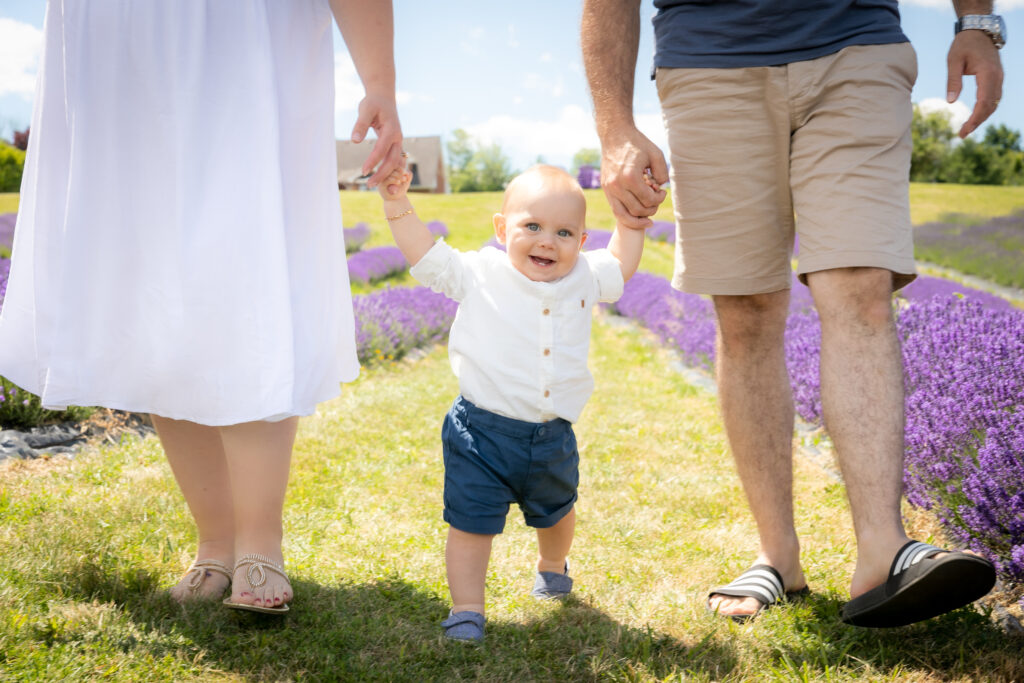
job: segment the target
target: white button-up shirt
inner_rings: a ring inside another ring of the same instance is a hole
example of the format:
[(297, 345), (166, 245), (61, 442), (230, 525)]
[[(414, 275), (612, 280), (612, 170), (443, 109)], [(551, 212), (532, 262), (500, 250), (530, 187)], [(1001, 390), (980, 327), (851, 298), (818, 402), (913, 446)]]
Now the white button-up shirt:
[(595, 386), (587, 365), (593, 306), (598, 302), (615, 302), (622, 295), (624, 284), (620, 263), (605, 249), (582, 253), (570, 274), (554, 282), (534, 282), (515, 269), (504, 252), (489, 246), (475, 252), (459, 252), (440, 239), (410, 271), (416, 280), (460, 303), (449, 337), (449, 357), (463, 396), (478, 407), (504, 416), (530, 422), (543, 422), (559, 417), (575, 423)]

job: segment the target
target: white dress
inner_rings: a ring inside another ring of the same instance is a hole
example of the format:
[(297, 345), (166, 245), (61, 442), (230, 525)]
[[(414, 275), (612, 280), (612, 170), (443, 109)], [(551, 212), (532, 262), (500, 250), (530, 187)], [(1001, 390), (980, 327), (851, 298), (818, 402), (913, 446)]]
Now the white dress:
[(41, 397), (45, 406), (97, 405), (216, 425), (308, 414), (359, 373), (336, 178), (332, 22), (327, 0), (145, 0), (49, 0), (45, 22), (45, 51), (38, 83), (7, 294), (0, 320), (0, 374)]

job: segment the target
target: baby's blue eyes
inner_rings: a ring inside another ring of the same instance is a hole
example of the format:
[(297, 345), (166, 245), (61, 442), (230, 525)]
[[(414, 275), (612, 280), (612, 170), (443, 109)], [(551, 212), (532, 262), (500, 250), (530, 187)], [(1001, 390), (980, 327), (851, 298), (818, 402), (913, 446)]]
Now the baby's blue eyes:
[[(530, 222), (524, 226), (528, 231), (533, 232), (538, 232), (541, 230), (541, 226), (539, 224)], [(567, 238), (572, 237), (572, 231), (567, 229), (561, 229), (556, 232), (556, 235), (560, 237)]]

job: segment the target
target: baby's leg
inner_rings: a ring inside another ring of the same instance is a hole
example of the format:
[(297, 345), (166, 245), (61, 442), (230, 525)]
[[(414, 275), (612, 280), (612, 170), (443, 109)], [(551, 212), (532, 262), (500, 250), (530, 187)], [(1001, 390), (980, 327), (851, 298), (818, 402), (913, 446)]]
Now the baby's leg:
[[(266, 557), (279, 567), (283, 567), (282, 544), (282, 513), (298, 417), (274, 422), (258, 421), (223, 427), (220, 431), (231, 479), (231, 494), (234, 501), (235, 536), (235, 558), (239, 559), (253, 553)], [(266, 607), (276, 607), (291, 601), (292, 587), (284, 576), (273, 571), (265, 571), (266, 582), (253, 588), (246, 578), (247, 567), (239, 567), (233, 581), (231, 601)]]
[(565, 563), (573, 541), (575, 526), (575, 510), (573, 507), (564, 517), (551, 527), (537, 529), (539, 556), (536, 570), (561, 574), (565, 571)]
[[(219, 430), (214, 427), (152, 415), (152, 420), (172, 470), (196, 523), (198, 532), (198, 545), (195, 562), (210, 561), (220, 563), (230, 570), (234, 561), (234, 528), (233, 509), (226, 461)], [(189, 571), (169, 592), (178, 602), (196, 597), (218, 597), (224, 592), (229, 580), (219, 572), (200, 569), (198, 574)]]
[(485, 585), (486, 573), (494, 535), (467, 533), (450, 526), (446, 547), (446, 565), (448, 582), (453, 604), (451, 611), (454, 615), (465, 610), (484, 614), (485, 604)]

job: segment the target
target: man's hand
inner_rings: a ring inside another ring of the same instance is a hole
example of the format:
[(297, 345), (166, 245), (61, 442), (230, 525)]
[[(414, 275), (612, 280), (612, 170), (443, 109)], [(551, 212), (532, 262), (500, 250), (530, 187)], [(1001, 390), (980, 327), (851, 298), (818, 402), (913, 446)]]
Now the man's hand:
[(371, 127), (376, 132), (377, 139), (362, 168), (363, 176), (375, 168), (377, 169), (368, 180), (368, 187), (375, 187), (386, 177), (397, 169), (404, 169), (405, 163), (402, 154), (402, 133), (395, 103), (393, 98), (372, 95), (368, 94), (360, 103), (358, 109), (358, 117), (353, 129), (351, 137), (352, 141), (357, 143), (362, 141)]
[(655, 214), (667, 193), (660, 187), (669, 180), (665, 159), (659, 148), (635, 127), (623, 130), (614, 135), (606, 135), (602, 143), (601, 184), (615, 216), (623, 226), (635, 229), (649, 228), (653, 223), (649, 217)]
[(989, 36), (979, 30), (967, 29), (956, 34), (947, 57), (948, 72), (947, 89), (947, 102), (954, 103), (962, 92), (962, 80), (964, 75), (974, 75), (976, 79), (976, 100), (974, 108), (968, 120), (964, 123), (959, 132), (959, 137), (964, 138), (979, 127), (995, 110), (1001, 98), (1002, 90), (1003, 72), (998, 51)]

